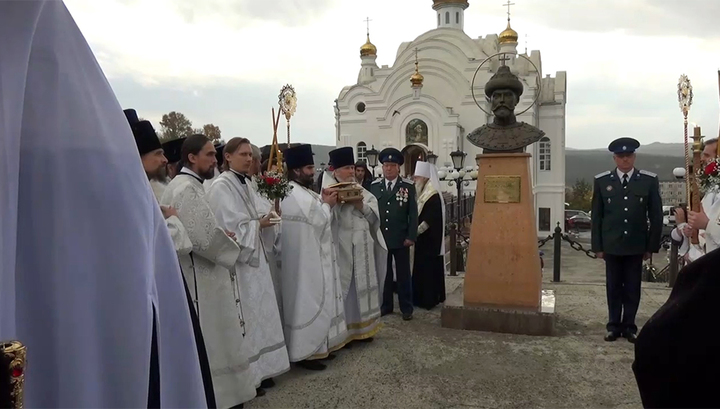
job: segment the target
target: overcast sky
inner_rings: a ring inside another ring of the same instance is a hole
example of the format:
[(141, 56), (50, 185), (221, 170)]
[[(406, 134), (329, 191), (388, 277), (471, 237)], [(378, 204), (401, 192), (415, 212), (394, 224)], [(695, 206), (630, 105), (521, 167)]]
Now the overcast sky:
[[(67, 5), (92, 47), (123, 106), (136, 108), (141, 116), (158, 123), (162, 114), (174, 110), (186, 114), (196, 127), (212, 122), (220, 127), (226, 140), (234, 136), (247, 137), (260, 145), (271, 142), (271, 107), (276, 106), (279, 89), (286, 83), (292, 84), (298, 92), (298, 109), (292, 123), (293, 140), (333, 146), (335, 138), (333, 104), (343, 86), (355, 83), (360, 65), (359, 48), (365, 41), (365, 16), (371, 17), (371, 39), (378, 48), (378, 65), (393, 65), (398, 46), (437, 26), (431, 0), (209, 0), (66, 0)], [(716, 20), (720, 13), (720, 0), (585, 0), (572, 2), (557, 0), (514, 0), (512, 26), (520, 35), (519, 50), (524, 50), (526, 34), (528, 49), (542, 51), (543, 74), (567, 71), (568, 93), (566, 138), (568, 148), (602, 148), (618, 136), (633, 136), (642, 142), (682, 142), (682, 118), (677, 103), (676, 86), (679, 75), (685, 72), (694, 84), (695, 98), (689, 120), (702, 126), (705, 135), (717, 136), (720, 106), (717, 73), (720, 63), (720, 34)], [(502, 31), (505, 27), (505, 9), (500, 0), (468, 0), (465, 33), (474, 38)]]

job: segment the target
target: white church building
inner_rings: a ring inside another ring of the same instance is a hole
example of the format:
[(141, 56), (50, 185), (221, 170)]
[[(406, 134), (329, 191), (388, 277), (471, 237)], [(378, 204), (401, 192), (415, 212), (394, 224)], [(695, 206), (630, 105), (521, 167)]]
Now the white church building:
[[(475, 158), (482, 150), (466, 140), (466, 135), (477, 127), (492, 121), (492, 117), (479, 110), (471, 91), (472, 78), (482, 61), (499, 52), (509, 53), (494, 58), (480, 68), (474, 83), (475, 96), (486, 111), (491, 112), (482, 89), (504, 59), (526, 87), (516, 108), (516, 114), (535, 104), (517, 119), (542, 129), (547, 134), (541, 141), (528, 147), (526, 151), (532, 154), (532, 172), (538, 234), (544, 236), (559, 222), (564, 226), (565, 180), (565, 159), (566, 71), (543, 77), (540, 51), (524, 54), (533, 64), (517, 55), (518, 35), (510, 26), (509, 17), (506, 30), (499, 33), (473, 39), (464, 32), (464, 10), (469, 7), (468, 0), (433, 0), (433, 9), (437, 19), (437, 27), (408, 42), (399, 45), (393, 66), (378, 67), (376, 61), (378, 49), (370, 42), (369, 32), (366, 43), (360, 49), (361, 64), (357, 83), (343, 88), (338, 97), (335, 110), (337, 146), (353, 146), (359, 159), (363, 159), (366, 151), (373, 147), (379, 151), (387, 147), (399, 148), (406, 157), (403, 175), (412, 176), (416, 160), (424, 160), (431, 152), (438, 156), (438, 167), (450, 163), (450, 153), (458, 149), (467, 153), (465, 165), (475, 165)], [(466, 189), (475, 190), (475, 181)], [(456, 192), (455, 186), (446, 189), (450, 192)]]

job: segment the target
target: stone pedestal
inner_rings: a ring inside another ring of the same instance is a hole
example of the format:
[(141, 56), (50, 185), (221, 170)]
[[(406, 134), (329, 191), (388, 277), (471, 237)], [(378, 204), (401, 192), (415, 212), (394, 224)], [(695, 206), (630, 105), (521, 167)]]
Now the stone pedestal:
[(542, 275), (537, 240), (536, 222), (530, 172), (530, 154), (524, 153), (478, 155), (479, 169), (477, 194), (474, 210), (464, 285), (461, 289), (462, 306), (457, 299), (447, 301), (442, 312), (442, 325), (453, 328), (540, 335), (551, 335), (554, 328), (554, 295), (552, 311), (542, 312)]

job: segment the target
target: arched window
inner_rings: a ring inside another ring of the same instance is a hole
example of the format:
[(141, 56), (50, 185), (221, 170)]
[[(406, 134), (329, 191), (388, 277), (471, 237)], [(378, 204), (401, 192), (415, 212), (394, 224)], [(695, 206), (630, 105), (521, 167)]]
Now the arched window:
[(357, 157), (358, 161), (362, 161), (366, 163), (367, 163), (366, 155), (367, 147), (365, 143), (361, 141), (357, 145)]
[(456, 24), (459, 24), (460, 22), (460, 13), (458, 12), (456, 12)]
[(446, 24), (450, 24), (450, 16), (449, 12), (446, 12), (445, 15), (445, 22)]
[(539, 153), (538, 157), (539, 161), (539, 171), (551, 171), (551, 140), (547, 137), (543, 137), (539, 143)]
[(441, 24), (441, 15), (439, 12), (437, 16), (437, 20), (438, 28)]

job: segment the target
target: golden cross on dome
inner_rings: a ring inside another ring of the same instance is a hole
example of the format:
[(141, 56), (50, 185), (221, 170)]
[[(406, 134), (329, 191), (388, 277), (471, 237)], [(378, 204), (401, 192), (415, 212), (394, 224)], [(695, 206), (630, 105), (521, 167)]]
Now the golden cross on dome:
[(507, 7), (507, 11), (508, 23), (510, 20), (510, 7), (516, 4), (511, 2), (510, 0), (506, 0), (508, 1), (502, 6)]
[(372, 20), (368, 17), (364, 20), (366, 22), (367, 30), (367, 34), (369, 37), (369, 24)]
[(414, 49), (415, 53), (415, 62), (417, 68), (418, 62), (418, 51), (419, 51), (417, 47)]

